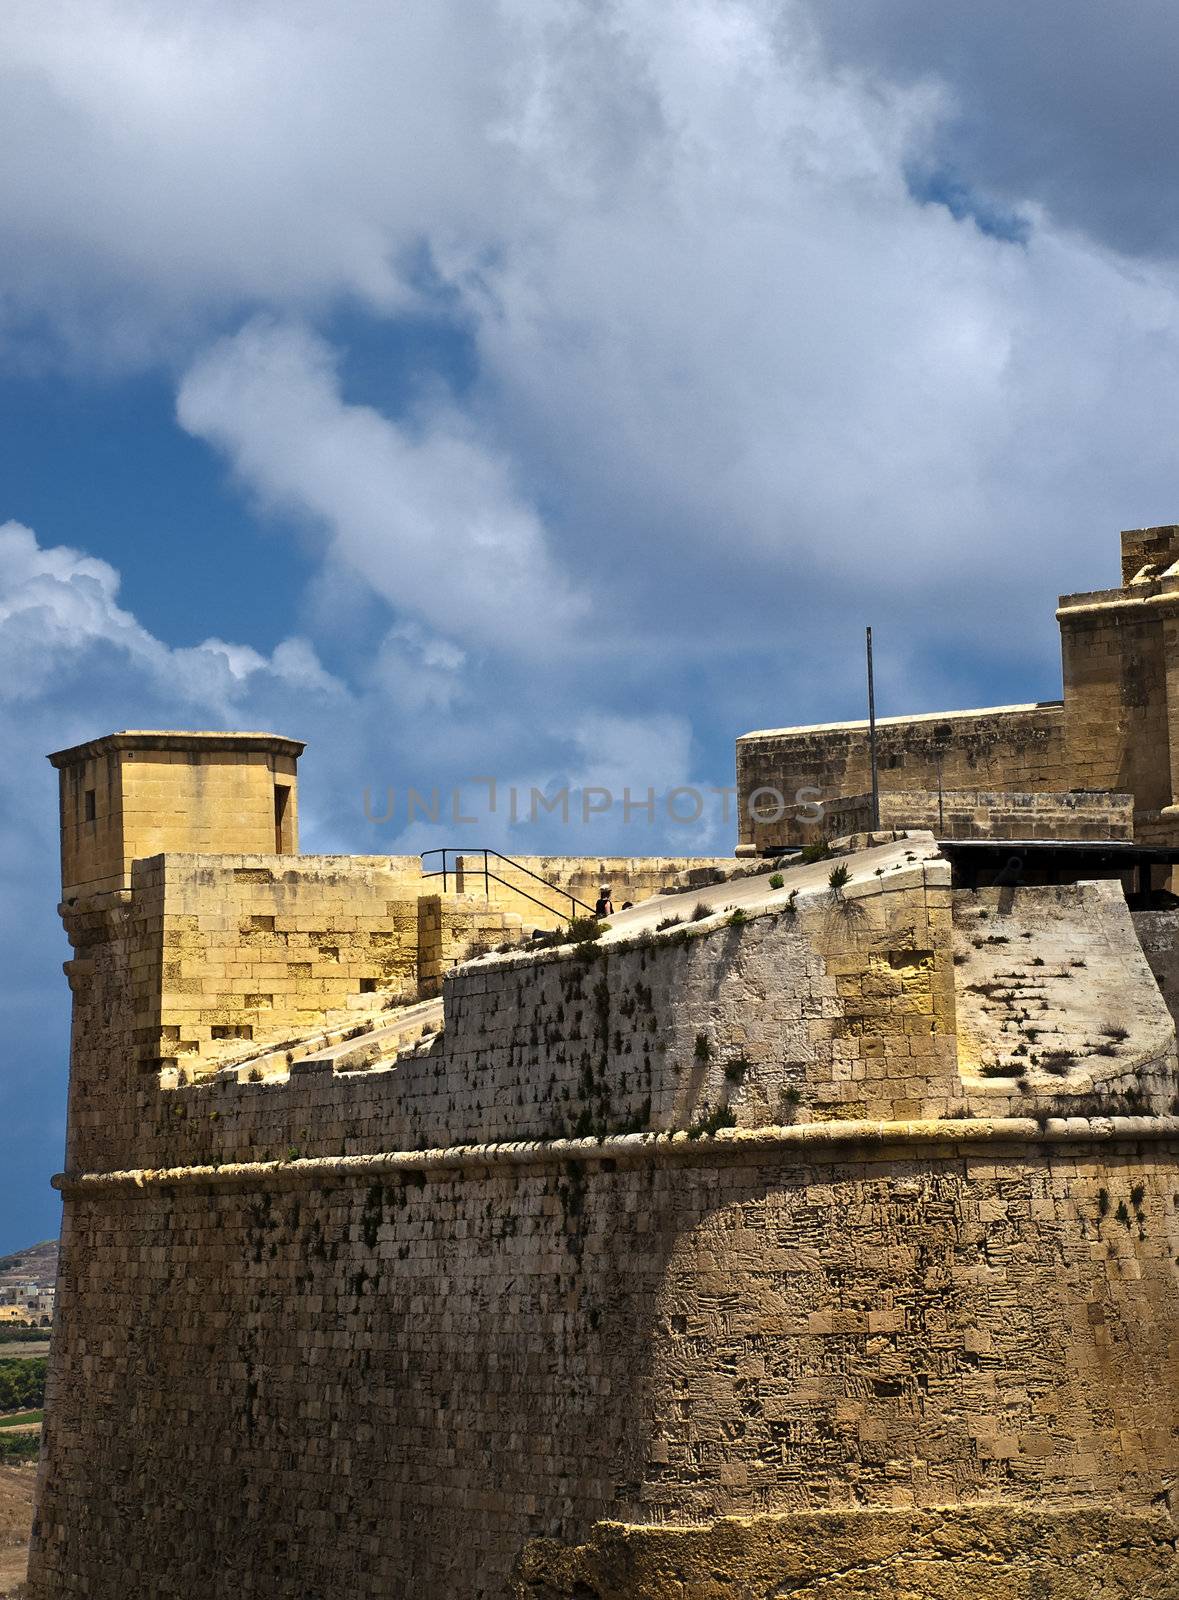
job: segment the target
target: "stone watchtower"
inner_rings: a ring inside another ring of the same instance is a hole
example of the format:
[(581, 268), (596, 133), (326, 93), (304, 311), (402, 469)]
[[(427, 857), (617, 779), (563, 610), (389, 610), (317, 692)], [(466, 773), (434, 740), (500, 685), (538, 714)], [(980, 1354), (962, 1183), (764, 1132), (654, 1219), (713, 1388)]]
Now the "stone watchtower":
[(59, 771), (63, 901), (68, 904), (94, 895), (130, 888), (132, 862), (167, 852), (210, 854), (297, 853), (297, 765), (304, 743), (268, 733), (122, 731), (53, 754), (48, 758)]
[(178, 930), (190, 924), (170, 910), (165, 888), (166, 862), (286, 855), (297, 851), (296, 765), (303, 743), (267, 733), (121, 731), (57, 752), (49, 758), (59, 772), (62, 874), (61, 915), (74, 954), (64, 967), (74, 997), (67, 1149), (69, 1162), (111, 1159), (120, 1138), (139, 1125), (136, 1109), (145, 1074), (216, 1051), (213, 1040), (250, 1038), (255, 1018), (245, 1010), (249, 995), (237, 995), (197, 1029), (186, 1025), (207, 984), (205, 955), (191, 937)]

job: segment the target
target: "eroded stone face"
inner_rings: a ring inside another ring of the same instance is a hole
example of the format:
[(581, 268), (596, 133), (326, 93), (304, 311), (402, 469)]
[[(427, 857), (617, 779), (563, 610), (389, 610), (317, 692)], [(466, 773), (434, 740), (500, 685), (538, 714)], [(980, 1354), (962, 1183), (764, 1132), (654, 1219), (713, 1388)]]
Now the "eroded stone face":
[(525, 1553), (513, 1582), (512, 1600), (728, 1600), (767, 1595), (798, 1600), (1083, 1600), (1169, 1600), (1179, 1589), (1172, 1520), (1164, 1515), (1134, 1515), (1105, 1511), (1037, 1511), (1008, 1504), (940, 1512), (848, 1513), (733, 1519), (686, 1531), (603, 1524), (584, 1547), (568, 1550), (546, 1541), (535, 1542)]

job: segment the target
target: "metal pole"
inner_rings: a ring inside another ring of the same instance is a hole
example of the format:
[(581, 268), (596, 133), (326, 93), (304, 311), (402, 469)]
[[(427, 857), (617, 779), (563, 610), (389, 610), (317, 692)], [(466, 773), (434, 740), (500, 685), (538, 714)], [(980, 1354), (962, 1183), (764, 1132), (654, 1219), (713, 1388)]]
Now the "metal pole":
[(879, 831), (880, 825), (876, 724), (875, 706), (872, 628), (868, 625), (866, 632), (870, 758), (871, 768), (871, 815), (873, 831)]

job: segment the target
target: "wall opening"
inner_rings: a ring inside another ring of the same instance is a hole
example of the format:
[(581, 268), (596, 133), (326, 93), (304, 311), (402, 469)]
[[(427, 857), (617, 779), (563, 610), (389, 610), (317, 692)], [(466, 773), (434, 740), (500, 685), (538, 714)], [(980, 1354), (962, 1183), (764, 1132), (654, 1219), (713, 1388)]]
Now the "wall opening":
[(290, 809), (290, 785), (275, 783), (274, 791), (275, 851), (280, 854), (293, 853), (293, 844)]
[(96, 821), (96, 792), (94, 788), (84, 790), (84, 821), (91, 822)]

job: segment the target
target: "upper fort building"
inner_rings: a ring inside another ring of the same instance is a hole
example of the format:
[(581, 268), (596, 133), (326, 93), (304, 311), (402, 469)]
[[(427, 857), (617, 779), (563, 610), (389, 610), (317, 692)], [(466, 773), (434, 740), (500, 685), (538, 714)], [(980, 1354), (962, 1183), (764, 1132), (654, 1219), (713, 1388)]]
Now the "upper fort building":
[[(1012, 1600), (1174, 1600), (1179, 1594), (1179, 908), (1141, 880), (1177, 861), (1171, 750), (1179, 529), (1124, 535), (1124, 587), (1064, 601), (1065, 700), (1057, 704), (883, 724), (884, 826), (863, 832), (868, 772), (862, 725), (749, 736), (739, 746), (742, 787), (819, 788), (836, 859), (712, 861), (447, 855), (440, 873), (416, 857), (303, 855), (296, 846), (298, 741), (253, 733), (120, 733), (60, 752), (63, 898), (73, 1016), (62, 1243), (29, 1600)], [(741, 845), (767, 855), (816, 833), (781, 817)], [(603, 879), (634, 904), (600, 928), (581, 920)]]
[[(1134, 839), (1146, 845), (1179, 843), (1179, 526), (1169, 525), (1121, 534), (1122, 587), (1061, 597), (1058, 609), (1063, 665), (1063, 700), (880, 720), (877, 725), (881, 825), (932, 828), (944, 837)], [(740, 832), (738, 855), (768, 854), (815, 838), (816, 798), (825, 802), (824, 828), (847, 833), (868, 822), (871, 782), (866, 722), (852, 722), (751, 732), (737, 741)]]

